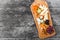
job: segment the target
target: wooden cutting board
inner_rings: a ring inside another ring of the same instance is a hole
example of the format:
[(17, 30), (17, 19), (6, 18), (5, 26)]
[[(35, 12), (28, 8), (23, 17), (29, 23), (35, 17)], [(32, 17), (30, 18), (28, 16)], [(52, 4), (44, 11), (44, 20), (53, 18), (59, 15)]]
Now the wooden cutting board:
[(52, 23), (52, 21), (50, 13), (47, 2), (44, 0), (34, 0), (34, 1), (31, 6), (30, 6), (33, 17), (38, 31), (38, 35), (40, 39), (42, 39), (50, 37), (55, 35), (56, 33)]

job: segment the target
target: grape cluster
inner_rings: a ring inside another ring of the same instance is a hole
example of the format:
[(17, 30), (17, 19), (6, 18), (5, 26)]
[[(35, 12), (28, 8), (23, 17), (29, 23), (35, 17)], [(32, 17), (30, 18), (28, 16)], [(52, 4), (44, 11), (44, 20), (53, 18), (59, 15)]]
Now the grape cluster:
[(50, 34), (54, 31), (52, 26), (49, 26), (46, 31), (48, 31), (46, 32)]

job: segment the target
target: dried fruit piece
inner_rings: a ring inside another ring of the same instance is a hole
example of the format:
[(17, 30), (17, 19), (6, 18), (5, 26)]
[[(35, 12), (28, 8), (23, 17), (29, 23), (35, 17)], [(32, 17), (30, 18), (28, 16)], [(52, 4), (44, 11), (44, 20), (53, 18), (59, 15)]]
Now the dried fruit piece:
[(45, 23), (47, 25), (49, 25), (49, 20), (46, 20)]

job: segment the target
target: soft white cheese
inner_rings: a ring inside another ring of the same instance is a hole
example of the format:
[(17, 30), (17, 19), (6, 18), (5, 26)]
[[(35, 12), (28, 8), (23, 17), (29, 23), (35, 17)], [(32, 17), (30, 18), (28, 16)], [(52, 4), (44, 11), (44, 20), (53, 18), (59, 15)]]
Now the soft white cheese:
[(38, 24), (45, 22), (44, 21), (39, 19), (38, 17), (37, 20)]
[(43, 19), (43, 16), (40, 16), (40, 19)]
[(40, 19), (38, 17), (37, 20), (38, 24), (40, 24)]
[(45, 12), (46, 12), (48, 8), (44, 9), (41, 13), (41, 15), (45, 14)]
[(48, 20), (48, 11), (45, 12), (44, 20)]
[(40, 5), (39, 8), (41, 8), (43, 11), (43, 6)]

